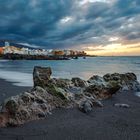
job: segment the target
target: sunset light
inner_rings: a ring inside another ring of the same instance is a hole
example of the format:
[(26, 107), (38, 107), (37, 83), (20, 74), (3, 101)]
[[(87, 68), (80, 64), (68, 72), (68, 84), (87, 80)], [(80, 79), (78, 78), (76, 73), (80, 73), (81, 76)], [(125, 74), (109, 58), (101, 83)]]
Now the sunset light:
[(0, 140), (140, 140), (140, 0), (0, 0)]

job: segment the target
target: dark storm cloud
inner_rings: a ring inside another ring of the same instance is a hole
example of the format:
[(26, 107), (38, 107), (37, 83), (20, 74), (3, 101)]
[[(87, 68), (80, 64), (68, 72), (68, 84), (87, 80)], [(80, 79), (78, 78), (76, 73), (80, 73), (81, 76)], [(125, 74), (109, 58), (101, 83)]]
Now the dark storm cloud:
[(115, 1), (107, 0), (103, 2), (94, 0), (94, 2), (86, 2), (83, 4), (79, 3), (83, 0), (19, 0), (0, 0), (0, 39), (15, 40), (13, 41), (32, 44), (48, 48), (64, 48), (69, 47), (80, 46), (83, 44), (104, 45), (109, 43), (109, 38), (113, 36), (117, 36), (126, 40), (133, 40), (140, 41), (140, 24), (140, 0), (113, 0)]

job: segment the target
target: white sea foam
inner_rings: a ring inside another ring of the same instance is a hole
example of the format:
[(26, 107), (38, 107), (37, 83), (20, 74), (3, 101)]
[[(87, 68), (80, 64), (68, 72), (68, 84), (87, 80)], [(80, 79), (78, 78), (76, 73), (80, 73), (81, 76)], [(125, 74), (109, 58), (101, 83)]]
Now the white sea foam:
[(0, 59), (0, 62), (6, 62), (11, 60), (6, 60), (2, 59), (1, 61)]
[(33, 86), (32, 74), (25, 73), (13, 71), (6, 71), (0, 70), (0, 78), (5, 79), (5, 80), (13, 83), (13, 85), (20, 86), (29, 86), (27, 87)]

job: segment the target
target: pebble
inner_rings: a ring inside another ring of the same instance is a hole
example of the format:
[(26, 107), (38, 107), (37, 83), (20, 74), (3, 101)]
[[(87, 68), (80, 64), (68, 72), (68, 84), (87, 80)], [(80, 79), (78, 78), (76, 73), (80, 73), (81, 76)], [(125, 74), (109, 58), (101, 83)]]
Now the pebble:
[(125, 108), (130, 108), (130, 105), (127, 104), (117, 103), (113, 105), (116, 107), (120, 107)]

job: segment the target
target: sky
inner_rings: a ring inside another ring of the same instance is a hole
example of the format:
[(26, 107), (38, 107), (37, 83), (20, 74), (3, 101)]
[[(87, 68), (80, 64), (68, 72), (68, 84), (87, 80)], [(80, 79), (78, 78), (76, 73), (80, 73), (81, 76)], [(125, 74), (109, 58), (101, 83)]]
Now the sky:
[(66, 49), (85, 50), (88, 54), (103, 55), (140, 55), (140, 0), (0, 0), (0, 40), (10, 40), (22, 44), (29, 45), (33, 47), (38, 47), (48, 49)]

